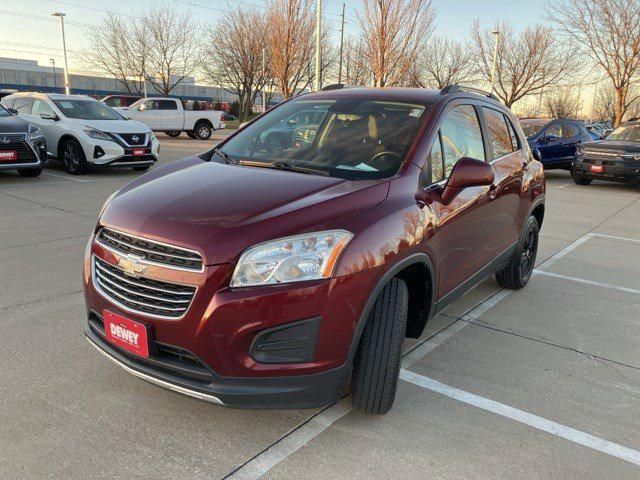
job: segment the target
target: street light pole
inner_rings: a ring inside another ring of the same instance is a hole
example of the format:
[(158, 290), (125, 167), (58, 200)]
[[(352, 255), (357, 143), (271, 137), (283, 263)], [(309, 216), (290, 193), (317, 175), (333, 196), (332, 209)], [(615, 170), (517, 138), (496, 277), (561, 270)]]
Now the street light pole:
[(341, 21), (340, 46), (339, 61), (338, 84), (342, 83), (343, 56), (344, 35), (345, 21), (345, 3), (342, 4)]
[(497, 68), (498, 52), (498, 48), (499, 42), (500, 32), (496, 30), (491, 33), (494, 35), (494, 44), (493, 61), (491, 77), (491, 93), (493, 94), (495, 91), (495, 77)]
[(58, 88), (57, 87), (57, 81), (55, 65), (55, 60), (54, 58), (50, 58), (50, 60), (52, 67), (53, 75), (53, 79), (54, 87)]
[(52, 15), (60, 18), (61, 29), (64, 61), (64, 72), (65, 94), (71, 94), (69, 79), (68, 70), (68, 65), (67, 54), (65, 33), (64, 26), (64, 17), (66, 14), (59, 12), (54, 12)]
[(315, 91), (319, 91), (321, 88), (321, 77), (320, 79), (321, 71), (321, 20), (322, 0), (317, 0), (316, 21), (315, 63), (315, 78), (314, 87)]

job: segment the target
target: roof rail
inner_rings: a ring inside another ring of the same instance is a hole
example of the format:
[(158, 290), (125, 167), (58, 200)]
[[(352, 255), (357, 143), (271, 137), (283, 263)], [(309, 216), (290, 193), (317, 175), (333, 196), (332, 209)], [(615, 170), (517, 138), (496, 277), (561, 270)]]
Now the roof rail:
[(441, 95), (461, 92), (470, 92), (479, 94), (485, 96), (494, 100), (499, 101), (499, 99), (492, 93), (479, 89), (472, 87), (464, 86), (456, 84), (449, 84), (440, 90)]
[(353, 88), (357, 88), (360, 86), (356, 85), (352, 85), (340, 83), (335, 83), (337, 84), (332, 84), (325, 86), (321, 88), (321, 91), (327, 91), (344, 89)]

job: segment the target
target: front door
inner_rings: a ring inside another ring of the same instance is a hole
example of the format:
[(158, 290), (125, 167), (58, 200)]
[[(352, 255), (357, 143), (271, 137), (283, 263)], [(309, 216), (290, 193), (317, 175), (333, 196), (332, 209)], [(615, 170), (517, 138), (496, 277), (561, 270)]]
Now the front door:
[[(434, 200), (427, 208), (430, 219), (437, 228), (434, 237), (428, 240), (436, 263), (440, 265), (440, 272), (438, 282), (438, 298), (441, 299), (452, 292), (482, 268), (490, 264), (494, 257), (494, 236), (498, 219), (498, 208), (493, 196), (494, 186), (477, 186), (464, 189), (447, 206)], [(429, 162), (432, 183), (444, 184), (449, 176), (454, 165), (461, 157), (469, 157), (486, 161), (486, 152), (476, 106), (470, 101), (456, 100), (450, 103), (431, 146)]]
[(540, 137), (538, 149), (540, 151), (543, 164), (550, 164), (562, 161), (565, 155), (564, 142), (562, 124), (559, 122), (553, 122), (545, 128)]

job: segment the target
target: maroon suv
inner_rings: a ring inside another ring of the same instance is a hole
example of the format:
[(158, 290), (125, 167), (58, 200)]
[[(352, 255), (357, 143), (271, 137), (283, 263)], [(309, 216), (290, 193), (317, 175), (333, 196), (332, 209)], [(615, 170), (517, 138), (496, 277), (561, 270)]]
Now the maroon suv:
[[(134, 180), (107, 200), (86, 250), (84, 284), (88, 315), (86, 335), (99, 351), (134, 375), (179, 392), (220, 404), (247, 407), (309, 407), (333, 403), (350, 389), (357, 409), (384, 414), (393, 404), (404, 337), (420, 337), (427, 321), (479, 282), (495, 273), (499, 285), (517, 290), (527, 284), (533, 268), (544, 211), (545, 180), (541, 163), (533, 160), (520, 126), (509, 110), (491, 97), (452, 86), (439, 91), (416, 89), (340, 89), (304, 95), (288, 101), (250, 123), (209, 152), (170, 163)], [(279, 142), (270, 141), (275, 134), (283, 136)]]

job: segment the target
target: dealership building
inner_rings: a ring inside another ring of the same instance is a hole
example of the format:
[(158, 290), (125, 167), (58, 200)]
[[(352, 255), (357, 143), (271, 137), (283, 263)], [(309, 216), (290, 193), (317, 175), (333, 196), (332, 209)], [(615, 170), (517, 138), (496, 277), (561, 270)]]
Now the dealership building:
[[(5, 58), (0, 57), (0, 90), (34, 91), (51, 93), (55, 92), (64, 93), (64, 78), (63, 69), (57, 66), (40, 66), (37, 61), (23, 59)], [(70, 71), (70, 76), (71, 93), (89, 95), (96, 98), (101, 98), (108, 95), (126, 93), (122, 85), (113, 78), (102, 76), (88, 72), (78, 72)], [(171, 96), (194, 100), (204, 100), (221, 101), (230, 103), (235, 100), (236, 96), (219, 87), (196, 85), (194, 77), (187, 77), (171, 91)], [(150, 84), (147, 88), (149, 95), (158, 95)]]

